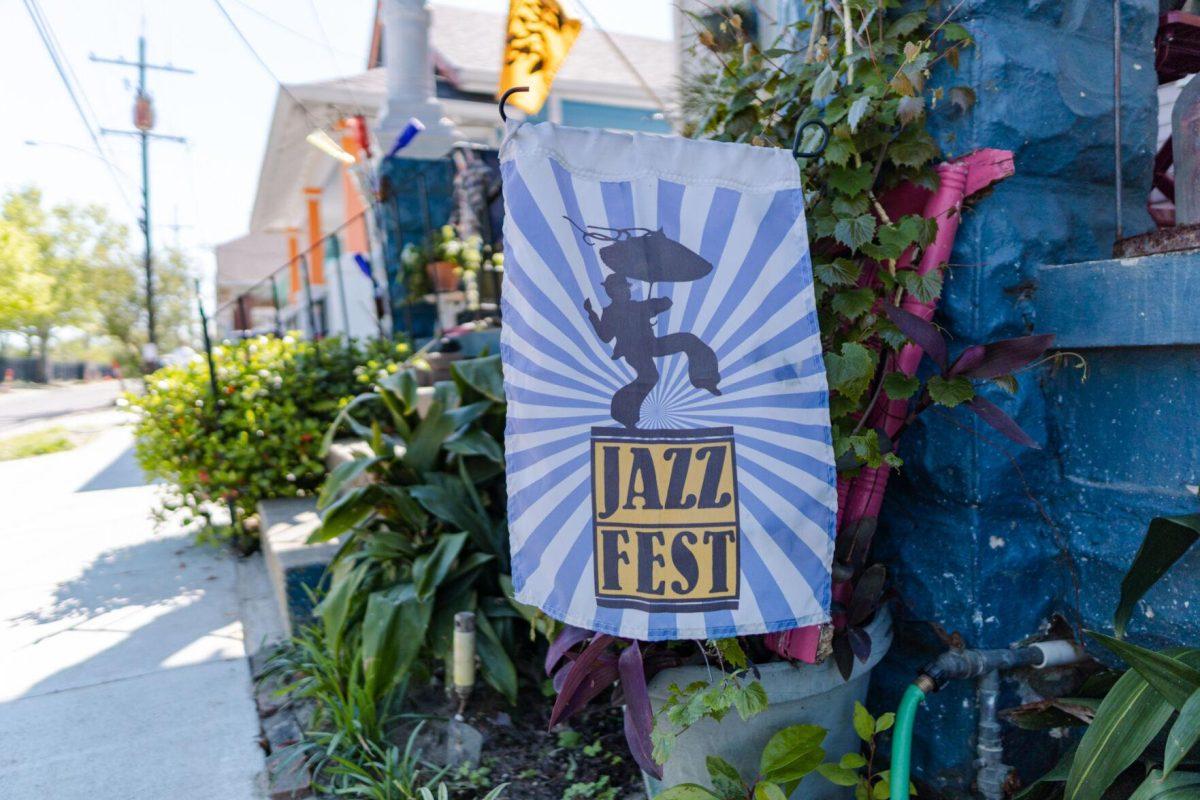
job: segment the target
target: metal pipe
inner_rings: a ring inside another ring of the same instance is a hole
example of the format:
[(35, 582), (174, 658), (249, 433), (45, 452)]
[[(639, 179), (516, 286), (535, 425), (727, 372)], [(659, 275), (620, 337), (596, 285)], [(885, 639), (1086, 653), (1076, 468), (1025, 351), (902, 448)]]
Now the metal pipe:
[(977, 725), (976, 762), (976, 784), (984, 800), (1003, 800), (1004, 785), (1011, 770), (1003, 761), (1003, 749), (997, 707), (1001, 671), (1022, 667), (1041, 669), (1077, 663), (1087, 658), (1086, 651), (1073, 641), (1054, 640), (1017, 648), (986, 650), (953, 650), (943, 653), (921, 670), (916, 680), (906, 691), (898, 710), (893, 744), (890, 780), (891, 797), (906, 797), (908, 793), (911, 753), (911, 733), (917, 707), (927, 694), (938, 691), (950, 681), (960, 679), (978, 679), (979, 718)]

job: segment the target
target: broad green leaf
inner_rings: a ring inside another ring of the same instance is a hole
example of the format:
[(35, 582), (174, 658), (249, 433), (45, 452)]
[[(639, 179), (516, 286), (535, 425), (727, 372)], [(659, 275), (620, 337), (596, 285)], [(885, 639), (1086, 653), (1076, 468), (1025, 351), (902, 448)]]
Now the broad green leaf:
[(757, 784), (754, 791), (754, 800), (788, 800), (787, 796), (777, 783), (764, 781)]
[(931, 377), (927, 383), (927, 388), (933, 401), (941, 405), (952, 408), (971, 399), (975, 394), (974, 389), (969, 380), (961, 377), (947, 378), (936, 375)]
[(853, 218), (840, 220), (836, 224), (834, 230), (834, 237), (840, 242), (855, 251), (871, 240), (874, 235), (876, 224), (875, 218), (867, 213)]
[(909, 35), (922, 25), (927, 20), (927, 14), (922, 11), (916, 11), (905, 14), (889, 24), (886, 33), (887, 39), (901, 39)]
[(1174, 709), (1181, 709), (1196, 690), (1200, 688), (1200, 670), (1194, 669), (1177, 658), (1094, 632), (1089, 630), (1087, 634), (1133, 667)]
[(311, 544), (330, 540), (363, 523), (375, 510), (375, 493), (371, 485), (353, 488), (324, 510), (320, 526), (314, 530), (306, 541)]
[(413, 584), (405, 583), (384, 591), (374, 592), (369, 596), (362, 626), (362, 661), (365, 684), (368, 692), (375, 699), (381, 698), (405, 675), (424, 644), (432, 610), (432, 603), (418, 601)]
[(508, 699), (510, 703), (515, 704), (518, 687), (516, 669), (490, 621), (484, 613), (477, 613), (476, 622), (479, 634), (476, 638), (476, 646), (484, 677), (493, 687)]
[(884, 378), (883, 389), (890, 399), (899, 400), (905, 400), (911, 397), (920, 387), (920, 381), (915, 377), (898, 372), (894, 372), (889, 374)]
[(467, 394), (463, 389), (468, 386), (484, 397), (496, 403), (505, 403), (501, 359), (499, 355), (492, 355), (458, 361), (451, 364), (451, 373), (462, 395), (466, 398)]
[(856, 132), (860, 123), (869, 110), (871, 100), (870, 96), (864, 94), (857, 98), (851, 105), (847, 113), (847, 122), (850, 128), (851, 132)]
[(966, 28), (960, 24), (951, 22), (942, 26), (941, 31), (944, 37), (949, 41), (955, 42), (970, 39), (970, 34)]
[(895, 719), (895, 713), (891, 712), (886, 712), (878, 717), (875, 722), (875, 727), (874, 729), (876, 734), (889, 730), (894, 725)]
[(760, 760), (760, 774), (764, 779), (785, 784), (795, 782), (814, 770), (823, 762), (824, 751), (820, 746), (827, 734), (823, 728), (813, 725), (795, 725), (783, 729), (772, 736), (765, 747)]
[(875, 292), (870, 288), (863, 287), (839, 292), (833, 296), (831, 307), (835, 313), (853, 321), (871, 309), (875, 301)]
[(836, 87), (837, 83), (837, 75), (828, 63), (814, 82), (811, 96), (813, 101), (819, 101), (830, 95)]
[(446, 446), (447, 451), (462, 455), (473, 455), (482, 456), (498, 463), (504, 463), (504, 453), (500, 444), (488, 433), (481, 429), (469, 429), (447, 441)]
[(874, 177), (872, 169), (868, 163), (858, 167), (847, 166), (834, 168), (830, 171), (828, 179), (830, 186), (847, 195), (858, 195), (864, 193), (871, 187)]
[(830, 762), (819, 765), (816, 770), (821, 775), (828, 780), (836, 785), (848, 787), (856, 785), (859, 779), (857, 770), (841, 766), (841, 765)]
[(480, 549), (491, 552), (493, 544), (491, 520), (477, 512), (468, 495), (465, 485), (460, 480), (448, 475), (431, 476), (431, 482), (409, 488), (409, 494), (422, 506), (437, 518), (448, 524), (451, 528), (467, 532)]
[(356, 397), (340, 410), (334, 420), (327, 429), (321, 443), (319, 454), (323, 456), (327, 455), (332, 442), (344, 424), (349, 427), (358, 436), (366, 440), (370, 435), (370, 429), (355, 420), (351, 415), (352, 411), (371, 402), (379, 400), (379, 396), (374, 393), (366, 393)]
[(744, 783), (736, 768), (720, 757), (715, 755), (708, 755), (706, 759), (706, 768), (714, 788), (722, 798), (733, 798), (744, 797)]
[[(841, 767), (849, 769), (856, 769), (866, 766), (868, 762), (866, 758), (859, 753), (851, 753), (844, 754), (838, 763)], [(878, 722), (876, 727), (878, 728)]]
[(345, 485), (352, 482), (371, 466), (379, 461), (379, 457), (359, 457), (352, 460), (341, 463), (330, 472), (323, 485), (317, 504), (317, 509), (324, 509), (334, 500)]
[(898, 166), (917, 167), (922, 166), (937, 156), (939, 152), (937, 146), (930, 141), (919, 139), (908, 141), (896, 142), (888, 150), (888, 158)]
[(721, 800), (709, 790), (696, 784), (680, 784), (667, 789), (655, 796), (655, 800)]
[(338, 653), (350, 616), (350, 612), (360, 587), (368, 571), (369, 563), (363, 560), (355, 564), (348, 560), (339, 562), (333, 569), (330, 586), (324, 597), (314, 609), (314, 614), (321, 620), (325, 638), (333, 653)]
[(714, 645), (726, 663), (735, 669), (745, 669), (748, 665), (747, 657), (737, 638), (734, 637), (713, 640)]
[(1164, 774), (1169, 776), (1194, 747), (1200, 737), (1200, 689), (1191, 694), (1180, 710), (1177, 718), (1168, 735), (1165, 751), (1163, 767)]
[(419, 383), (414, 370), (406, 369), (389, 375), (377, 382), (380, 388), (390, 393), (402, 406), (405, 414), (416, 411)]
[(817, 279), (823, 283), (832, 286), (850, 285), (857, 281), (861, 270), (860, 265), (852, 259), (844, 258), (839, 258), (829, 262), (819, 262), (814, 264), (814, 273)]
[(905, 96), (900, 99), (897, 106), (897, 116), (903, 125), (909, 124), (919, 119), (924, 115), (925, 103), (923, 96)]
[(752, 681), (736, 691), (733, 697), (733, 703), (741, 720), (747, 720), (765, 710), (768, 705), (768, 698), (764, 688), (760, 682)]
[(1194, 800), (1200, 796), (1200, 773), (1188, 772), (1177, 772), (1165, 777), (1160, 770), (1152, 770), (1140, 786), (1130, 795), (1129, 800), (1185, 800)]
[(875, 372), (876, 357), (869, 349), (859, 343), (847, 342), (842, 345), (840, 353), (828, 353), (825, 357), (826, 370), (830, 388), (853, 402), (857, 402), (866, 391)]
[(412, 565), (412, 574), (417, 600), (424, 601), (434, 594), (445, 579), (467, 540), (467, 533), (441, 534), (431, 552), (417, 556)]
[[(1136, 670), (1130, 669), (1122, 676), (1108, 692), (1080, 741), (1068, 773), (1064, 800), (1098, 800), (1119, 774), (1137, 759), (1156, 737), (1173, 713), (1173, 708)], [(1200, 665), (1200, 650), (1177, 652), (1177, 657), (1190, 666)]]
[(1171, 517), (1160, 517), (1152, 520), (1130, 568), (1122, 581), (1120, 598), (1114, 617), (1114, 627), (1118, 638), (1123, 638), (1135, 605), (1145, 594), (1200, 537), (1200, 514)]
[(853, 713), (853, 726), (859, 738), (866, 742), (870, 742), (874, 736), (875, 730), (875, 720), (862, 703), (856, 701)]

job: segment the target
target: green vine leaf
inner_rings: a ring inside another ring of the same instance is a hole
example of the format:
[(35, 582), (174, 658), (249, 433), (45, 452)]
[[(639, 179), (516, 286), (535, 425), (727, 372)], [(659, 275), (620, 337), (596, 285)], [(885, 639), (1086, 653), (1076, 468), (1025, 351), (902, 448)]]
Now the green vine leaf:
[(833, 296), (831, 307), (837, 313), (851, 320), (856, 320), (872, 308), (875, 301), (875, 294), (870, 288), (864, 287), (856, 289), (840, 292)]
[(827, 376), (831, 388), (847, 399), (857, 401), (866, 391), (874, 374), (876, 361), (874, 354), (867, 348), (859, 343), (847, 342), (842, 345), (840, 353), (827, 354), (825, 359)]
[(864, 214), (850, 219), (838, 220), (834, 230), (834, 238), (856, 252), (865, 244), (871, 240), (875, 232), (876, 222), (874, 217), (868, 214)]
[(862, 95), (852, 103), (847, 114), (847, 122), (850, 128), (851, 132), (857, 132), (858, 127), (870, 108), (871, 98), (867, 95)]
[(947, 407), (952, 408), (970, 400), (975, 396), (975, 391), (969, 380), (963, 377), (945, 378), (941, 376), (934, 376), (929, 380), (927, 387), (931, 398), (934, 402)]
[(834, 188), (847, 195), (859, 195), (871, 188), (874, 178), (870, 165), (865, 164), (860, 167), (841, 167), (831, 170), (828, 179), (829, 184)]
[(913, 396), (920, 387), (920, 382), (915, 376), (909, 376), (899, 372), (895, 372), (887, 375), (884, 380), (883, 389), (890, 399), (897, 400), (906, 400)]
[(811, 96), (813, 101), (817, 101), (822, 100), (831, 95), (836, 87), (837, 83), (837, 77), (831, 66), (827, 64), (814, 83)]

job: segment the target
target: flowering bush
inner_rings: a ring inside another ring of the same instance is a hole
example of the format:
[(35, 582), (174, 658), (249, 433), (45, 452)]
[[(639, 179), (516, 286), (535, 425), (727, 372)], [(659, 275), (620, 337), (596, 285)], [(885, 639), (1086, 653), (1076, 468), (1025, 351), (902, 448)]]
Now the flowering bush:
[(320, 487), (326, 471), (320, 452), (322, 436), (341, 408), (368, 385), (392, 372), (409, 352), (408, 344), (387, 341), (365, 344), (329, 339), (318, 344), (289, 335), (281, 338), (263, 336), (213, 348), (220, 397), (214, 407), (207, 360), (201, 354), (184, 364), (164, 367), (146, 378), (145, 394), (126, 398), (138, 416), (136, 456), (149, 477), (161, 478), (170, 486), (165, 511), (184, 510), (185, 524), (198, 517), (209, 523), (214, 506), (236, 508), (237, 518), (231, 534), (245, 535), (244, 522), (262, 499), (304, 496)]

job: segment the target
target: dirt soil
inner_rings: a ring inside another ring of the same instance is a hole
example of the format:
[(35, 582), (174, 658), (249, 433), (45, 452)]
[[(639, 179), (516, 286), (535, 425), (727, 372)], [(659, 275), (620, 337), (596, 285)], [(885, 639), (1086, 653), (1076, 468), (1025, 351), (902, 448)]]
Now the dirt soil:
[[(546, 728), (554, 700), (533, 688), (522, 692), (515, 707), (494, 692), (480, 687), (467, 705), (464, 720), (484, 736), (480, 763), (473, 767), (461, 766), (447, 775), (455, 798), (473, 798), (502, 783), (509, 784), (502, 796), (505, 800), (645, 800), (641, 772), (630, 755), (623, 732), (622, 711), (599, 700), (552, 732)], [(414, 704), (423, 712), (445, 716), (449, 704), (442, 692), (433, 689)]]

